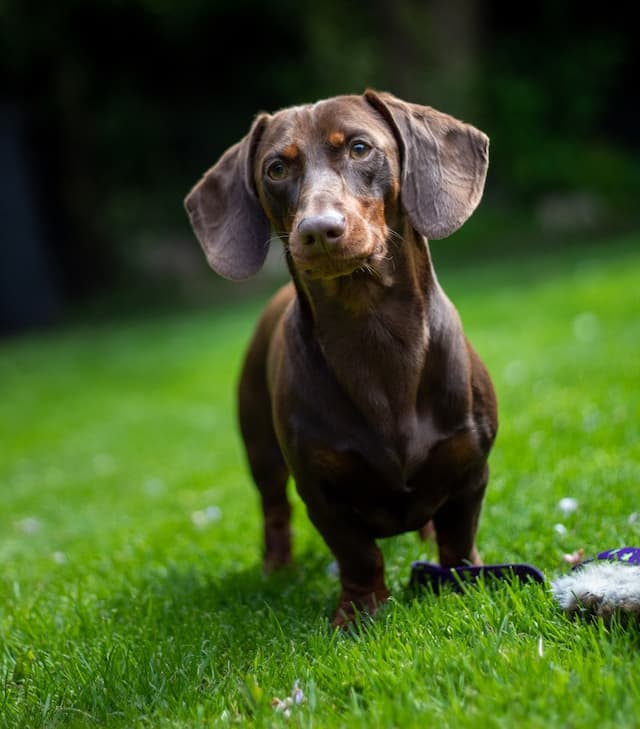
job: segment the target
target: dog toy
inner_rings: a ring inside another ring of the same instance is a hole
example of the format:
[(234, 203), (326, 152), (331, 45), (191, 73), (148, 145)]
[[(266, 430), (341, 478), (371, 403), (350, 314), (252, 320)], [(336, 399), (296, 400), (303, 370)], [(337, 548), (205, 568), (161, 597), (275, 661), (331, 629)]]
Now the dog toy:
[[(568, 574), (551, 581), (551, 593), (558, 604), (569, 616), (590, 617), (600, 617), (608, 624), (614, 615), (619, 615), (622, 621), (635, 620), (640, 621), (640, 547), (622, 547), (601, 552), (593, 559), (581, 562)], [(476, 566), (464, 566), (447, 568), (427, 562), (417, 561), (412, 563), (410, 586), (414, 588), (429, 585), (437, 596), (445, 585), (460, 593), (464, 587), (481, 579), (488, 581), (518, 579), (522, 582), (531, 581), (545, 584), (546, 580), (542, 572), (531, 565), (519, 563)]]
[(624, 547), (599, 553), (593, 560), (586, 561), (576, 566), (569, 574), (559, 577), (552, 581), (552, 593), (559, 604), (570, 616), (600, 617), (609, 623), (614, 614), (618, 614), (624, 620), (633, 619), (640, 620), (640, 547)]
[(430, 585), (436, 595), (440, 593), (443, 587), (447, 586), (460, 593), (464, 586), (482, 579), (493, 580), (512, 580), (516, 577), (522, 581), (531, 580), (541, 583), (545, 581), (544, 575), (536, 568), (528, 564), (502, 564), (475, 566), (442, 567), (432, 563), (415, 560), (412, 564), (410, 586), (414, 588), (426, 585)]

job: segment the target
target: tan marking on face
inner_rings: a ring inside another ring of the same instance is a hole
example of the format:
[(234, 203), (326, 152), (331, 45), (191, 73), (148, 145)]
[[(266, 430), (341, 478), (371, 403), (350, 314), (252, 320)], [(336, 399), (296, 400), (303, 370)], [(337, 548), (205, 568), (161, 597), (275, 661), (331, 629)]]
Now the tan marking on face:
[(330, 133), (328, 139), (330, 144), (335, 147), (340, 147), (343, 143), (344, 145), (345, 137), (344, 133), (337, 131), (333, 131), (335, 132)]
[(358, 198), (357, 203), (359, 208), (359, 212), (363, 219), (373, 226), (377, 228), (382, 238), (386, 238), (387, 231), (386, 228), (386, 221), (384, 201), (377, 198)]
[(296, 144), (288, 144), (282, 151), (282, 155), (286, 160), (292, 161), (296, 159), (299, 155), (299, 149)]

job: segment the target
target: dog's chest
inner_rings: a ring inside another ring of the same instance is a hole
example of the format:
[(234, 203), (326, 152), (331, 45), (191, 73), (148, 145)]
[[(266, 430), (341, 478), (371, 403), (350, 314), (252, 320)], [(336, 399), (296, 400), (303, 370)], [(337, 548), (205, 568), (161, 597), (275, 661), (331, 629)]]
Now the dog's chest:
[[(295, 420), (286, 431), (290, 434), (288, 448), (296, 453), (294, 459), (312, 480), (340, 484), (366, 481), (370, 489), (377, 488), (381, 491), (408, 492), (414, 489), (412, 478), (427, 466), (434, 449), (450, 435), (438, 427), (432, 411), (429, 407), (417, 408), (415, 384), (396, 392), (390, 397), (388, 390), (381, 386), (373, 393), (369, 389), (363, 399), (355, 398), (327, 369), (319, 387), (310, 387), (302, 389), (296, 407), (288, 411), (295, 414)], [(393, 385), (398, 391), (401, 384), (397, 382)]]
[(397, 430), (387, 435), (388, 441), (396, 451), (398, 460), (402, 467), (403, 475), (407, 483), (414, 474), (427, 461), (433, 448), (446, 437), (446, 433), (437, 427), (431, 411), (420, 415), (415, 410), (409, 415), (401, 419), (397, 424)]
[(274, 402), (287, 401), (287, 407), (275, 411), (288, 415), (279, 430), (284, 441), (281, 445), (292, 463), (296, 479), (303, 473), (309, 480), (342, 484), (365, 480), (371, 485), (377, 484), (381, 491), (409, 492), (415, 489), (414, 477), (420, 472), (425, 473), (433, 450), (466, 423), (458, 422), (445, 430), (438, 425), (441, 413), (435, 409), (433, 389), (424, 384), (429, 373), (429, 332), (423, 316), (416, 311), (412, 321), (406, 314), (401, 327), (392, 327), (379, 319), (367, 328), (361, 327), (354, 331), (341, 330), (339, 323), (331, 327), (331, 337), (314, 338), (309, 331), (301, 332), (295, 321), (290, 322), (286, 362)]
[(428, 521), (448, 497), (453, 486), (466, 466), (466, 458), (460, 459), (459, 439), (470, 444), (474, 438), (470, 430), (444, 437), (429, 418), (417, 418), (412, 428), (405, 427), (403, 435), (394, 439), (381, 437), (379, 433), (360, 429), (355, 422), (351, 428), (348, 422), (343, 420), (334, 423), (332, 429), (306, 441), (300, 452), (301, 473), (295, 475), (303, 500), (307, 486), (321, 489), (328, 501), (349, 509), (379, 538), (418, 528)]
[(419, 528), (429, 520), (464, 481), (465, 476), (478, 460), (480, 453), (473, 427), (462, 427), (456, 432), (444, 435), (434, 425), (429, 418), (416, 419), (415, 428), (410, 437), (406, 436), (394, 442), (371, 433), (362, 437), (358, 430), (342, 429), (343, 423), (338, 423), (328, 438), (309, 443), (303, 455), (304, 462), (302, 479), (296, 478), (304, 500), (304, 483), (309, 482), (313, 488), (320, 487), (328, 501), (342, 506), (351, 511), (367, 526), (376, 537), (384, 537)]

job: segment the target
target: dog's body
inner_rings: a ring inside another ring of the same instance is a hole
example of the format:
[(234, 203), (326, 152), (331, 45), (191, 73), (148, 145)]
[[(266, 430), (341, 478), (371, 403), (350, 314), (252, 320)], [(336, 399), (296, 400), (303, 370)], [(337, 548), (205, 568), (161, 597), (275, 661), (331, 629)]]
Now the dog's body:
[(374, 539), (416, 529), (423, 532), (432, 520), (443, 566), (479, 561), (474, 538), (488, 475), (487, 458), (497, 430), (496, 399), (486, 370), (464, 336), (457, 312), (437, 283), (425, 237), (444, 237), (459, 227), (480, 201), (486, 172), (488, 140), (480, 131), (433, 110), (370, 91), (363, 96), (345, 96), (258, 117), (246, 139), (230, 149), (188, 196), (186, 203), (193, 226), (214, 269), (232, 279), (244, 278), (256, 272), (264, 260), (270, 228), (283, 239), (293, 282), (279, 291), (264, 311), (247, 354), (239, 390), (240, 423), (253, 476), (261, 493), (265, 524), (265, 566), (270, 570), (291, 560), (287, 479), (291, 473), (312, 520), (339, 563), (342, 590), (334, 624), (343, 626), (359, 608), (371, 612), (389, 596), (384, 580), (382, 555)]

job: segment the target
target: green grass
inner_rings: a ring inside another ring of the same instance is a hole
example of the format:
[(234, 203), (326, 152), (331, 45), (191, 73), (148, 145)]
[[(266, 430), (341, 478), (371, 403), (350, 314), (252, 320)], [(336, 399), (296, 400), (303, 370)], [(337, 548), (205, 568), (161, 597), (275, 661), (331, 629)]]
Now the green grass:
[[(295, 568), (268, 579), (261, 575), (259, 503), (246, 471), (235, 424), (234, 391), (239, 362), (259, 307), (251, 302), (240, 308), (81, 328), (4, 343), (0, 351), (0, 727), (281, 727), (637, 727), (640, 714), (640, 630), (570, 621), (558, 610), (547, 588), (535, 584), (477, 588), (464, 595), (414, 595), (406, 589), (411, 559), (434, 557), (433, 547), (406, 535), (383, 542), (393, 600), (369, 628), (350, 636), (331, 634), (329, 623), (338, 585), (326, 569), (332, 559), (295, 500)], [(640, 544), (640, 239), (628, 238), (523, 261), (439, 271), (444, 286), (458, 306), (469, 335), (493, 374), (500, 401), (501, 429), (491, 460), (492, 475), (478, 537), (484, 561), (530, 561), (551, 577), (568, 570), (561, 556), (582, 546), (588, 555), (613, 546)], [(296, 680), (306, 699), (286, 716), (272, 707), (272, 698), (289, 696)], [(565, 495), (578, 499), (579, 509), (565, 518), (557, 506)]]

